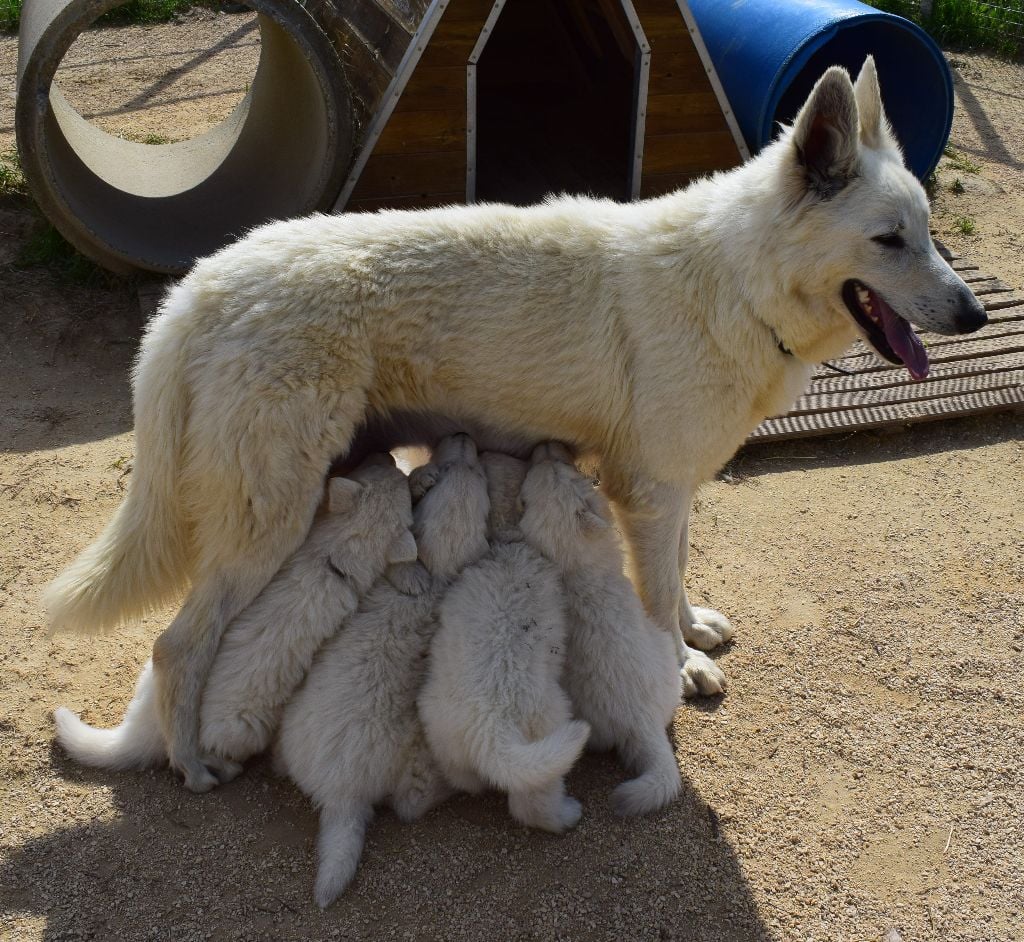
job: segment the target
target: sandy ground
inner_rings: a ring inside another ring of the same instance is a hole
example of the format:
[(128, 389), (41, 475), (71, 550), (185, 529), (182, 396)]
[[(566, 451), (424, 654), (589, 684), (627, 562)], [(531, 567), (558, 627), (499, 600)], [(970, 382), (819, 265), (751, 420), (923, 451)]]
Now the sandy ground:
[[(842, 940), (1017, 942), (1024, 936), (1024, 781), (1024, 600), (1022, 596), (1024, 417), (1018, 414), (749, 449), (701, 493), (694, 524), (690, 593), (734, 617), (738, 638), (718, 656), (732, 683), (726, 696), (682, 706), (673, 727), (685, 793), (669, 810), (625, 823), (610, 815), (605, 798), (622, 775), (610, 757), (587, 757), (570, 779), (586, 810), (579, 829), (560, 839), (513, 826), (496, 797), (456, 799), (410, 827), (383, 813), (372, 828), (359, 877), (346, 897), (324, 914), (310, 902), (315, 819), (303, 798), (259, 762), (239, 780), (207, 796), (191, 796), (166, 773), (106, 774), (77, 769), (52, 746), (51, 710), (65, 703), (101, 725), (117, 722), (164, 615), (106, 638), (46, 637), (37, 600), (41, 586), (104, 525), (122, 494), (133, 448), (127, 374), (142, 325), (130, 289), (63, 285), (45, 271), (15, 271), (10, 264), (32, 221), (23, 206), (0, 202), (0, 444), (0, 939), (25, 940), (247, 939)], [(979, 236), (945, 238), (1015, 285), (1022, 285), (1022, 67), (958, 55), (956, 147), (980, 164), (962, 195), (939, 187), (936, 224), (944, 234), (955, 216), (972, 215)], [(161, 65), (134, 59), (135, 82), (66, 84), (83, 109), (99, 115), (104, 100), (149, 102), (126, 114), (97, 118), (128, 134), (194, 133), (231, 108), (239, 83), (217, 68), (200, 83), (175, 102), (188, 70), (144, 100), (138, 96), (167, 77)], [(186, 64), (211, 37), (233, 36), (245, 17), (201, 17), (189, 24), (95, 38)], [(13, 75), (13, 42), (2, 39), (0, 72)], [(0, 124), (9, 143), (12, 101), (0, 94)], [(100, 57), (101, 48), (84, 45), (77, 63)]]

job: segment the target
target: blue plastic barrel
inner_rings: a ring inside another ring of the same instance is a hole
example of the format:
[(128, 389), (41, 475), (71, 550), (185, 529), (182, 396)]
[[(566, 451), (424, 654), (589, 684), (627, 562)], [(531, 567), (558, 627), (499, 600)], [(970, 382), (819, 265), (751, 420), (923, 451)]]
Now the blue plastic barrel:
[(776, 136), (779, 122), (790, 123), (819, 77), (831, 65), (845, 66), (855, 78), (867, 53), (875, 57), (886, 112), (903, 149), (908, 166), (922, 180), (935, 168), (948, 138), (953, 116), (953, 87), (949, 68), (939, 47), (920, 27), (900, 17), (877, 10), (855, 0), (688, 0), (742, 133), (754, 153)]

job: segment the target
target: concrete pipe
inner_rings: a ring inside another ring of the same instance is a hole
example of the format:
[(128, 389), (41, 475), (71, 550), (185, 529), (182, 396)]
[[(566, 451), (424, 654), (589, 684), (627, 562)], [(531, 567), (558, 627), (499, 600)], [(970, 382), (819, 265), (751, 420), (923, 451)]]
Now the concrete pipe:
[(351, 157), (352, 127), (349, 93), (337, 51), (299, 0), (250, 0), (249, 5), (258, 13), (262, 54), (247, 96), (219, 126), (191, 140), (165, 145), (138, 144), (112, 136), (88, 122), (69, 105), (52, 78), (74, 40), (99, 17), (125, 0), (25, 0), (20, 27), (16, 127), (19, 151), (29, 188), (45, 214), (72, 244), (105, 267), (125, 274), (138, 269), (175, 274), (187, 270), (194, 260), (217, 249), (248, 228), (266, 221), (332, 207)]

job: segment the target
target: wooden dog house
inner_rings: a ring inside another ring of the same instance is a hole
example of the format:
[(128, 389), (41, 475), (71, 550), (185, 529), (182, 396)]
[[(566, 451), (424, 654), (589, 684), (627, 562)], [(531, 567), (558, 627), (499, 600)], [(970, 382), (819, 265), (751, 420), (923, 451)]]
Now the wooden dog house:
[(309, 7), (344, 53), (356, 127), (354, 157), (335, 208), (356, 211), (490, 200), (529, 203), (550, 192), (590, 193), (622, 200), (661, 194), (711, 171), (733, 167), (749, 155), (685, 0), (349, 0)]

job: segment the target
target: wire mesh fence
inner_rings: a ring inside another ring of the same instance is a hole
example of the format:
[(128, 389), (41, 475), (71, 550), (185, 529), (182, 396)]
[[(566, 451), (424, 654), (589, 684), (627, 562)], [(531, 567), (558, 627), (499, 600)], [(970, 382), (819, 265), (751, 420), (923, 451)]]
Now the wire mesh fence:
[(962, 47), (988, 49), (1008, 57), (1020, 57), (1024, 51), (1024, 0), (866, 0), (874, 6), (918, 22), (943, 44)]

